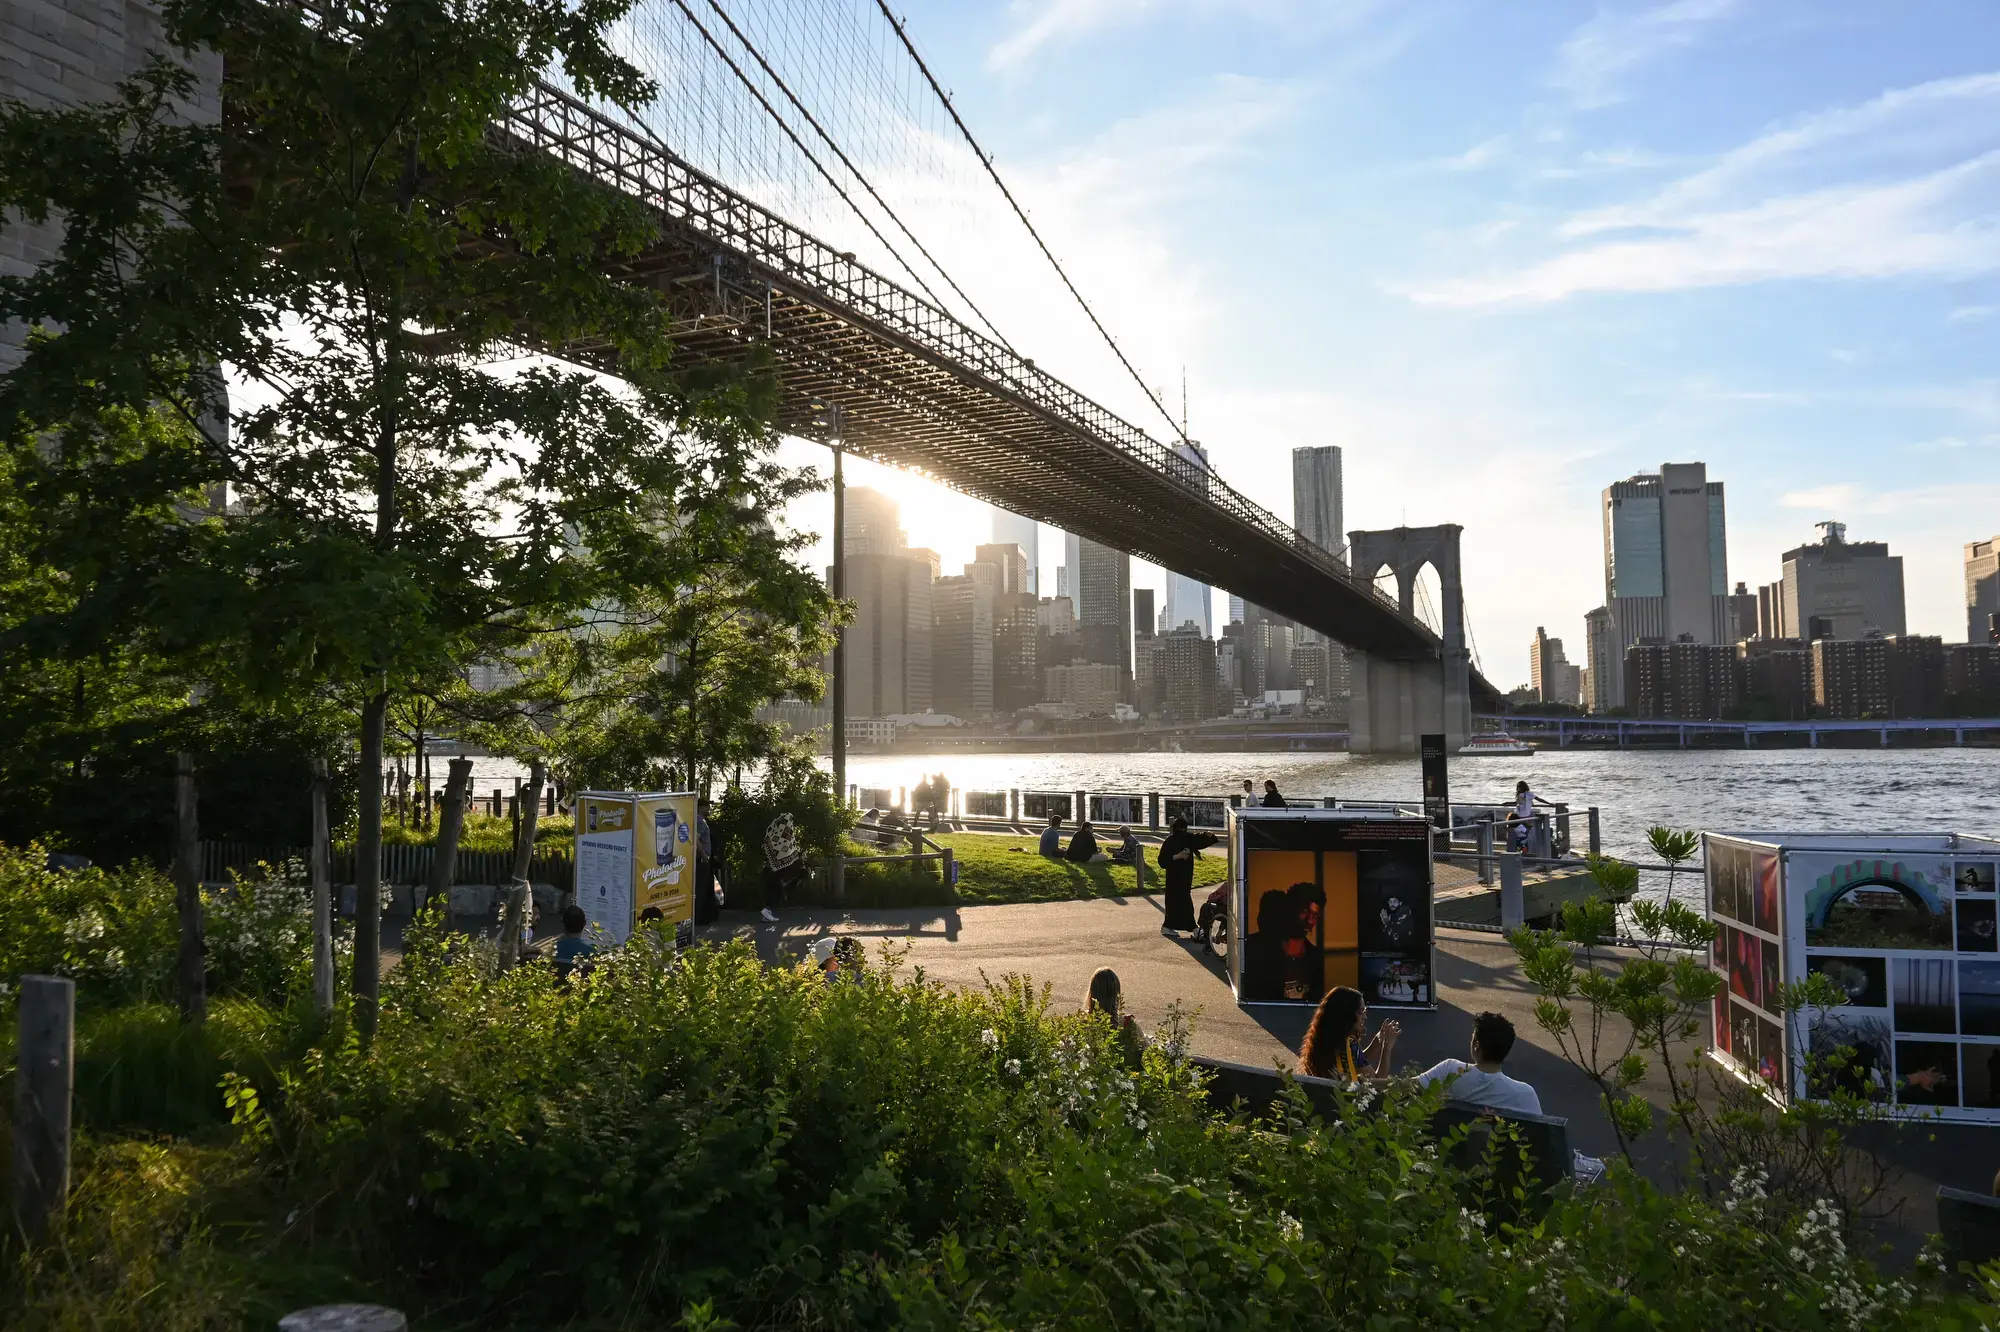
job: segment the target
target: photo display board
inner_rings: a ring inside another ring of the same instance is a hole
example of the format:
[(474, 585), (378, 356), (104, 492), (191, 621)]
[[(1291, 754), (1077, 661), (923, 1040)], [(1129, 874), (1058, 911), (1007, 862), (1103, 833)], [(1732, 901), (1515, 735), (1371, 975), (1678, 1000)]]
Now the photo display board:
[(1238, 1003), (1316, 1004), (1329, 990), (1344, 985), (1360, 989), (1371, 1006), (1433, 1008), (1436, 1004), (1433, 964), (1433, 897), (1429, 824), (1423, 817), (1395, 817), (1356, 811), (1251, 809), (1230, 810), (1228, 828), (1232, 914), (1230, 978)]
[(696, 847), (694, 828), (696, 797), (691, 793), (582, 792), (576, 799), (576, 903), (584, 909), (591, 935), (608, 947), (623, 945), (647, 911), (655, 909), (680, 948), (692, 946)]
[[(1716, 1057), (1763, 1080), (1779, 1097), (1827, 1095), (1832, 1088), (1807, 1085), (1806, 1055), (1846, 1047), (1854, 1051), (1850, 1065), (1838, 1074), (1848, 1089), (1949, 1119), (2000, 1123), (2000, 936), (1996, 935), (1995, 874), (2000, 868), (2000, 841), (1956, 834), (1878, 835), (1706, 834), (1704, 859), (1709, 912), (1719, 931), (1710, 962), (1728, 983), (1713, 1013)], [(1847, 1002), (1816, 1021), (1804, 1013), (1787, 1022), (1780, 1000), (1781, 988), (1812, 973), (1825, 974), (1846, 994)]]

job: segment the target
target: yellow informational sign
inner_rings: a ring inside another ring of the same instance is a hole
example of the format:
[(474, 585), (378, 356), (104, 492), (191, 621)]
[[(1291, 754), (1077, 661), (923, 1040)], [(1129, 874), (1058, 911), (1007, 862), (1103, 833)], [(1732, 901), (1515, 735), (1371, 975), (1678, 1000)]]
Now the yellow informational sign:
[(583, 908), (594, 935), (612, 947), (625, 942), (641, 919), (650, 921), (655, 910), (680, 947), (693, 943), (693, 897), (696, 874), (695, 795), (687, 793), (582, 792), (578, 795), (575, 868), (577, 904)]

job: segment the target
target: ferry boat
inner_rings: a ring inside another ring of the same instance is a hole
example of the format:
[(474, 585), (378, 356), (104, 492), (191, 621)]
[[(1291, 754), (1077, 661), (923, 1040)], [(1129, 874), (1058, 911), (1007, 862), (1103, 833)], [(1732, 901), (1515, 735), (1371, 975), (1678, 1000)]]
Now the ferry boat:
[(1470, 737), (1457, 753), (1461, 756), (1531, 756), (1537, 751), (1533, 745), (1502, 731), (1481, 734)]

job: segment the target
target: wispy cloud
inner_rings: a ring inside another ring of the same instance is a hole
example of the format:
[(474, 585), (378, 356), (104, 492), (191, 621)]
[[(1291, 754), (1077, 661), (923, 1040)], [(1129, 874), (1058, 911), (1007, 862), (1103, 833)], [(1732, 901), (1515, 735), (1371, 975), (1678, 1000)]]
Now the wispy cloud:
[(1865, 104), (1831, 110), (1757, 137), (1646, 198), (1576, 213), (1555, 226), (1552, 239), (1586, 244), (1511, 272), (1432, 284), (1410, 293), (1420, 302), (1457, 305), (1551, 301), (1586, 292), (1654, 292), (1792, 278), (1876, 278), (1909, 275), (1961, 277), (2000, 269), (2000, 73), (1943, 80), (1887, 93)]
[(1637, 10), (1601, 11), (1576, 31), (1560, 48), (1554, 82), (1586, 106), (1602, 106), (1622, 99), (1619, 79), (1667, 51), (1693, 44), (1706, 26), (1736, 8), (1736, 0), (1673, 0), (1669, 3)]
[(1014, 72), (1045, 50), (1107, 31), (1131, 27), (1170, 13), (1220, 17), (1235, 23), (1249, 21), (1316, 33), (1346, 28), (1386, 7), (1384, 0), (1015, 0), (1009, 10), (1015, 21), (1012, 30), (988, 52), (988, 66), (996, 71)]

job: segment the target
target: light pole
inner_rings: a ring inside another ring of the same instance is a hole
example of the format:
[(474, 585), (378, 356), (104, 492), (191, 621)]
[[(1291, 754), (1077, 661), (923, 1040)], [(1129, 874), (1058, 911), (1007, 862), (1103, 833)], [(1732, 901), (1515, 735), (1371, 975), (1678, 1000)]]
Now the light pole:
[[(823, 419), (832, 453), (833, 537), (831, 592), (836, 599), (845, 599), (845, 546), (843, 450), (839, 404), (829, 404)], [(836, 800), (844, 807), (846, 800), (846, 682), (845, 629), (843, 625), (837, 631), (833, 650), (831, 742), (832, 771)]]

